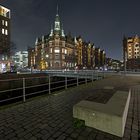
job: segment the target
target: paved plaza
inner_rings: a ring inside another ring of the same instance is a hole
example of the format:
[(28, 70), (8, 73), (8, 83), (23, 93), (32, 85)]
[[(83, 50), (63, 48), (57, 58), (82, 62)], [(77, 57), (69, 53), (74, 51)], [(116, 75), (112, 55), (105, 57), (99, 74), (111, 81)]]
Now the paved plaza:
[[(14, 105), (9, 106), (5, 108), (0, 108), (0, 140), (122, 140), (120, 139), (127, 140), (140, 140), (140, 92), (139, 88), (140, 82), (140, 77), (124, 77), (114, 76), (90, 83), (86, 85), (81, 85), (78, 87), (70, 88), (64, 91), (53, 94), (35, 98), (29, 100), (25, 103)], [(136, 86), (133, 91), (131, 97), (127, 120), (125, 129), (124, 138), (120, 138), (88, 127), (83, 126), (79, 128), (75, 127), (73, 121), (73, 116), (72, 114), (73, 106), (80, 101), (85, 99), (90, 100), (90, 97), (92, 97), (92, 101), (103, 103), (106, 103), (113, 94), (114, 93), (106, 92), (103, 88), (106, 86), (113, 86), (115, 91), (119, 90), (128, 91), (132, 87)]]

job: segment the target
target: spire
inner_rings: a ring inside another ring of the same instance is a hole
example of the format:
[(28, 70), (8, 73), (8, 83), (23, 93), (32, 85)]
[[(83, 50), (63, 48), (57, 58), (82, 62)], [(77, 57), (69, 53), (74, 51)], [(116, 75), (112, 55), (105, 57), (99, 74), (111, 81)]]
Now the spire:
[(51, 32), (49, 36), (51, 36), (49, 37), (53, 36), (53, 26), (51, 24)]
[(57, 14), (55, 15), (58, 15), (59, 8), (57, 3)]
[(66, 37), (65, 36), (63, 28), (63, 24), (62, 23), (62, 28), (61, 33), (62, 37)]
[(37, 39), (36, 37), (35, 45), (37, 45), (39, 41), (38, 37)]
[(61, 29), (60, 24), (60, 19), (58, 13), (58, 4), (57, 7), (57, 13), (55, 18), (55, 22), (54, 31), (59, 33)]

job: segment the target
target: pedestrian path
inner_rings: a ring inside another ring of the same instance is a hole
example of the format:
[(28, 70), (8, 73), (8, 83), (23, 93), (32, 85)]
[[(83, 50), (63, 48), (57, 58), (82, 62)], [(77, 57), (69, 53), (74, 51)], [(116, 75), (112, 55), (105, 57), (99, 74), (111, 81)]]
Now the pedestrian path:
[(105, 96), (106, 92), (102, 92), (105, 86), (114, 86), (114, 90), (121, 90), (128, 91), (131, 86), (133, 91), (132, 96), (130, 103), (126, 125), (123, 140), (128, 140), (130, 139), (137, 140), (140, 136), (139, 132), (140, 128), (140, 93), (138, 87), (136, 91), (133, 87), (140, 84), (140, 78), (134, 77), (120, 77), (116, 76), (108, 78), (104, 79), (90, 83), (86, 85), (81, 85), (78, 87), (72, 88), (52, 95), (35, 98), (23, 104), (14, 105), (10, 107), (4, 109), (0, 109), (0, 140), (121, 140), (121, 138), (99, 131), (92, 128), (86, 127), (82, 127), (78, 128), (74, 127), (72, 114), (73, 106), (77, 103), (82, 100), (87, 99), (92, 96), (92, 100), (98, 102), (105, 103), (110, 96)]

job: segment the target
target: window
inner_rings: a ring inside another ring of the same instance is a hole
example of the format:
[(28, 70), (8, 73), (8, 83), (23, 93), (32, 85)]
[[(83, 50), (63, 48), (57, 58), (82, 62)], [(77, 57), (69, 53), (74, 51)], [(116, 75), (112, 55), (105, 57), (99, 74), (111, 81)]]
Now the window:
[(2, 34), (6, 33), (5, 32), (3, 28), (2, 30)]
[(5, 35), (8, 35), (8, 30), (6, 28), (5, 33)]
[(65, 55), (62, 55), (62, 59), (65, 59)]
[(52, 53), (52, 48), (50, 48), (50, 53)]
[(54, 53), (55, 52), (56, 53), (60, 53), (60, 50), (59, 49), (55, 49)]
[(67, 50), (65, 48), (65, 54), (67, 54)]
[(62, 53), (65, 53), (65, 49), (62, 49)]
[(55, 59), (59, 59), (61, 57), (59, 55), (55, 55)]
[(2, 20), (2, 25), (4, 25), (4, 20)]
[(5, 26), (8, 26), (8, 22), (6, 20), (5, 22)]
[(139, 47), (139, 44), (137, 43), (136, 42), (135, 47)]
[(55, 46), (59, 46), (59, 40), (55, 40)]

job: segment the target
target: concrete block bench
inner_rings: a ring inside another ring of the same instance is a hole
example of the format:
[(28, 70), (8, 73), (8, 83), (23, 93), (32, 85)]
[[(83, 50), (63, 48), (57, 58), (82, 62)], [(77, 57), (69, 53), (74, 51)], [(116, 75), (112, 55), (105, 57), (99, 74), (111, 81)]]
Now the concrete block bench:
[(128, 92), (122, 91), (118, 91), (114, 93), (114, 94), (109, 100), (106, 104), (103, 104), (90, 101), (84, 100), (73, 106), (73, 117), (76, 118), (80, 119), (85, 121), (85, 125), (111, 134), (121, 137), (123, 137), (125, 126), (127, 116), (129, 105), (130, 97), (130, 93)]

